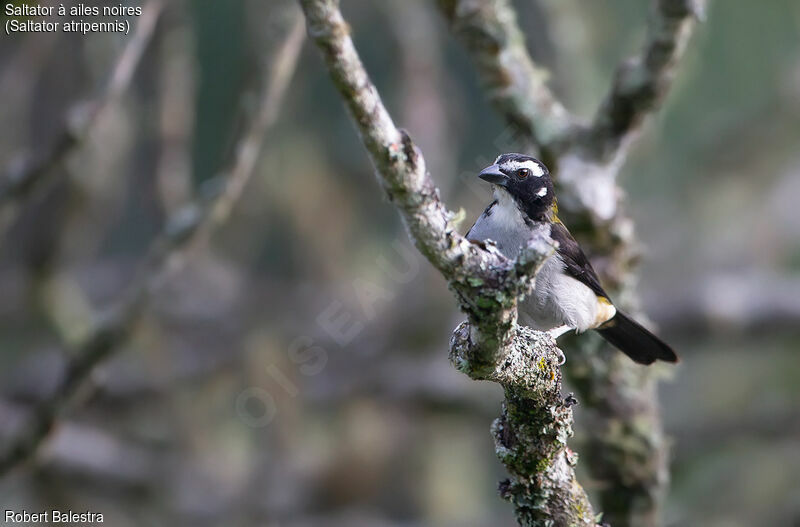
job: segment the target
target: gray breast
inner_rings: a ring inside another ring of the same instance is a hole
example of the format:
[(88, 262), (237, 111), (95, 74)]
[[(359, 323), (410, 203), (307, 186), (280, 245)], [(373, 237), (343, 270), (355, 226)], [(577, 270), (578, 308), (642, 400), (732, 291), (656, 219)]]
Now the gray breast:
[[(558, 255), (554, 254), (545, 263), (537, 275), (534, 291), (520, 303), (520, 322), (539, 330), (548, 330), (565, 325), (582, 331), (593, 326), (598, 307), (596, 295), (587, 286), (564, 273), (564, 263)], [(511, 198), (503, 196), (504, 192), (496, 192), (497, 202), (484, 212), (467, 234), (468, 239), (482, 241), (490, 239), (496, 243), (498, 249), (508, 258), (516, 258), (521, 248), (526, 244), (537, 228), (545, 230), (545, 234), (549, 234), (549, 224), (530, 224), (526, 222), (521, 212)]]

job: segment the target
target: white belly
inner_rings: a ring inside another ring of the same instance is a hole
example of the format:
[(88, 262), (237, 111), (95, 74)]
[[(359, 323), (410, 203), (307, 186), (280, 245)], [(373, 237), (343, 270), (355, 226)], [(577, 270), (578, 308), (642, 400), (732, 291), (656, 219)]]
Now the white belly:
[(591, 289), (579, 281), (565, 274), (563, 263), (558, 255), (552, 255), (537, 275), (533, 292), (521, 302), (519, 311), (521, 322), (535, 329), (544, 331), (563, 326), (574, 328), (579, 332), (596, 326), (599, 313), (603, 306)]

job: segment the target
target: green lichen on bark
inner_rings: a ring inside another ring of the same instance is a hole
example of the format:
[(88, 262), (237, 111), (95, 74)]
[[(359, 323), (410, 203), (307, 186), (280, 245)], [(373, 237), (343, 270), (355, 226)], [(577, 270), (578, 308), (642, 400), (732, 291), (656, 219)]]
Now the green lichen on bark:
[(474, 378), (499, 382), (507, 391), (507, 404), (498, 426), (512, 435), (500, 434), (500, 445), (512, 478), (506, 487), (515, 505), (520, 524), (524, 526), (552, 526), (591, 525), (593, 516), (588, 499), (575, 478), (573, 468), (576, 457), (566, 448), (566, 440), (571, 434), (571, 409), (560, 400), (560, 366), (562, 355), (549, 335), (516, 326), (518, 299), (531, 291), (537, 270), (554, 249), (546, 229), (532, 233), (532, 238), (515, 260), (508, 260), (490, 244), (473, 244), (456, 232), (452, 221), (456, 216), (445, 208), (425, 167), (424, 159), (407, 134), (396, 128), (361, 63), (336, 0), (300, 0), (307, 22), (309, 33), (321, 52), (335, 85), (343, 98), (375, 167), (380, 182), (389, 198), (398, 210), (417, 248), (446, 278), (468, 320), (457, 328), (451, 340), (451, 359), (456, 368)]
[[(510, 0), (437, 0), (438, 6), (475, 65), (490, 102), (521, 137), (538, 148), (556, 180), (562, 217), (592, 258), (607, 290), (632, 292), (638, 249), (630, 220), (618, 206), (622, 193), (615, 180), (629, 149), (646, 116), (656, 110), (666, 94), (694, 26), (704, 10), (706, 0), (652, 0), (647, 34), (639, 53), (620, 65), (607, 95), (591, 123), (576, 122), (545, 84), (546, 76), (527, 54)], [(657, 372), (633, 364), (617, 352), (585, 340), (565, 343), (571, 353), (566, 370), (593, 418), (587, 455), (592, 476), (601, 481), (601, 504), (606, 512), (604, 519), (616, 527), (658, 525), (659, 506), (668, 484), (667, 453), (656, 398)], [(625, 309), (631, 307), (622, 294), (617, 296)]]
[(578, 393), (587, 398), (587, 405), (591, 405), (592, 411), (586, 414), (586, 424), (593, 430), (581, 450), (591, 469), (592, 475), (601, 484), (598, 495), (603, 507), (605, 519), (615, 526), (647, 526), (659, 524), (658, 514), (669, 480), (669, 473), (667, 469), (668, 445), (663, 432), (656, 397), (658, 370), (653, 368), (646, 369), (627, 361), (617, 351), (594, 339), (572, 349), (571, 356), (580, 367), (567, 368), (567, 373)]
[(505, 396), (501, 416), (495, 420), (491, 428), (498, 457), (508, 469), (510, 478), (500, 483), (500, 495), (513, 504), (519, 525), (526, 527), (545, 527), (588, 526), (595, 525), (593, 509), (574, 472), (578, 456), (567, 447), (567, 441), (572, 435), (572, 397), (562, 398), (561, 393), (561, 373), (559, 367), (562, 357), (551, 335), (515, 325), (512, 333), (513, 339), (503, 358), (490, 373), (471, 367), (469, 358), (470, 326), (465, 322), (457, 328), (451, 341), (451, 359), (458, 368), (476, 379), (493, 381), (503, 385)]

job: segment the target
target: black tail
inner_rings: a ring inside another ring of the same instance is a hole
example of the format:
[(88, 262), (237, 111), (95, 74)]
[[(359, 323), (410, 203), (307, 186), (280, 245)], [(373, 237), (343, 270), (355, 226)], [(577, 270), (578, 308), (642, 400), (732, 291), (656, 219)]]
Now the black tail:
[(624, 313), (618, 310), (616, 315), (600, 328), (596, 329), (602, 337), (628, 356), (634, 361), (641, 364), (650, 364), (658, 359), (669, 362), (677, 362), (678, 358), (672, 348)]

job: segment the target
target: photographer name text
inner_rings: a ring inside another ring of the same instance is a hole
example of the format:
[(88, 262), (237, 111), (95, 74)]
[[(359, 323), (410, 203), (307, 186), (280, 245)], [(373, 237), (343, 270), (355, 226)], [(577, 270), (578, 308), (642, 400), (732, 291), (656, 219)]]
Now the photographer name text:
[(86, 511), (82, 512), (52, 510), (32, 513), (24, 510), (18, 511), (5, 509), (4, 514), (4, 519), (6, 524), (54, 523), (63, 523), (67, 524), (74, 523), (88, 524), (95, 523), (104, 523), (103, 514)]

